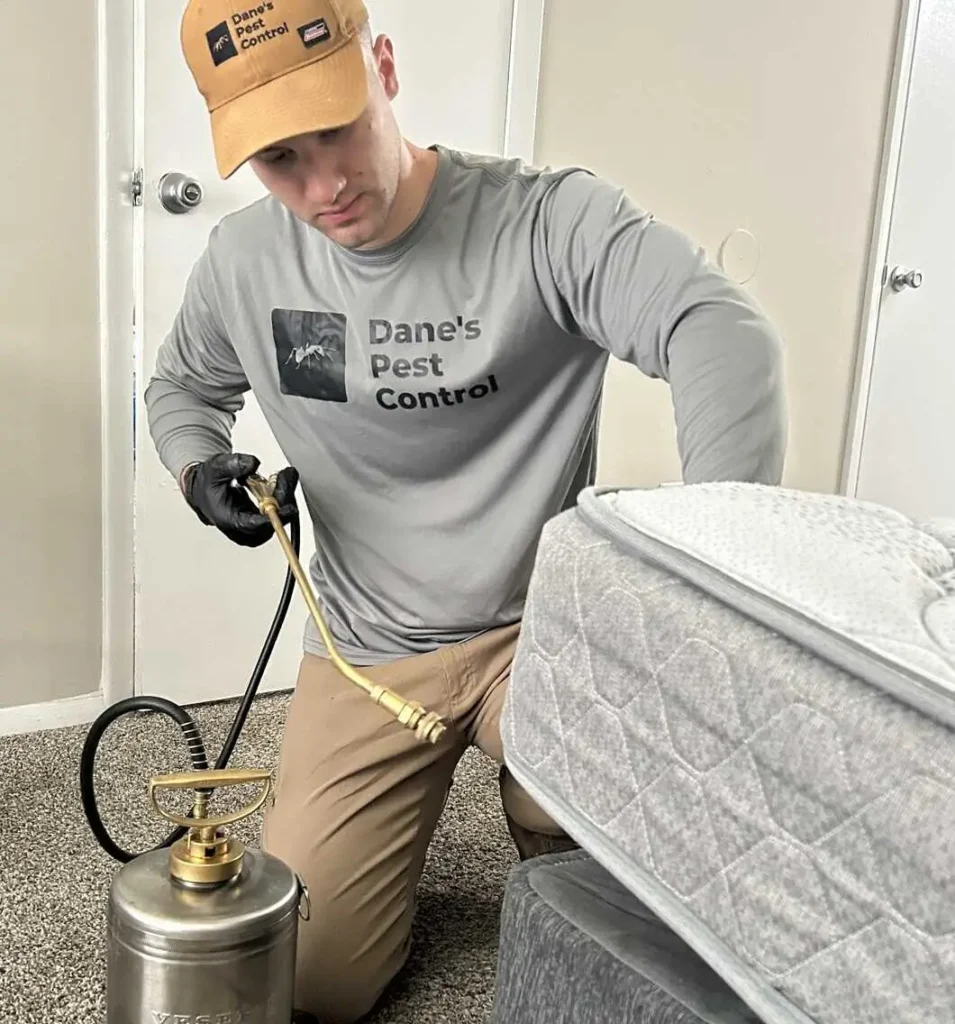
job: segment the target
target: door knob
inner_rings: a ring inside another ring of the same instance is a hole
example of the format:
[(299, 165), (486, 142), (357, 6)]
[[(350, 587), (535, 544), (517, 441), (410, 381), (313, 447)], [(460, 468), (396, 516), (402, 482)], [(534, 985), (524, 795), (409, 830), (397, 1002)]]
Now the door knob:
[(908, 270), (902, 267), (897, 267), (891, 272), (890, 279), (890, 283), (894, 291), (900, 292), (907, 288), (917, 289), (921, 286), (923, 277), (922, 272), (917, 270)]
[(183, 214), (198, 206), (202, 201), (204, 193), (201, 185), (198, 181), (178, 172), (171, 172), (164, 175), (160, 180), (158, 187), (160, 202), (167, 211), (174, 214)]

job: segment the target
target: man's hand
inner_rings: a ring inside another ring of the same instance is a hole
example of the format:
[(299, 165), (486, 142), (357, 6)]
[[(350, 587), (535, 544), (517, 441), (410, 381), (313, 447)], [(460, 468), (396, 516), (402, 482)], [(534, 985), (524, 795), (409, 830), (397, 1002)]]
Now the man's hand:
[[(258, 547), (266, 542), (275, 534), (269, 519), (261, 512), (243, 484), (248, 477), (258, 471), (260, 463), (256, 457), (248, 454), (230, 453), (217, 455), (203, 462), (187, 467), (183, 474), (181, 485), (186, 500), (203, 523), (214, 526), (235, 543), (247, 547)], [(279, 516), (283, 523), (287, 523), (298, 514), (294, 493), (299, 481), (298, 471), (288, 466), (277, 475), (274, 494), (279, 507)]]

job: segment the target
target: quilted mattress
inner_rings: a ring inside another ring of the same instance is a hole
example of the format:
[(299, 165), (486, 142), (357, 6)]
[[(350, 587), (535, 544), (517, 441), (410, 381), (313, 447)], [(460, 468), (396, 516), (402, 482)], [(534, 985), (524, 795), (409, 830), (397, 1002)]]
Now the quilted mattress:
[(893, 511), (860, 501), (749, 484), (703, 484), (640, 490), (587, 489), (574, 507), (551, 520), (542, 535), (501, 724), (506, 763), (518, 781), (584, 848), (716, 970), (766, 1024), (953, 1024), (955, 1020), (955, 520), (918, 524)]

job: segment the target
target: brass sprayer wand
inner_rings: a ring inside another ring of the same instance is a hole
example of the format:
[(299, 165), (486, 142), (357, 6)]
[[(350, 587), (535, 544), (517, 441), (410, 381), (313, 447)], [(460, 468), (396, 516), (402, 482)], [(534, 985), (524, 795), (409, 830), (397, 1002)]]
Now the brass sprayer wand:
[(388, 688), (374, 683), (360, 673), (339, 654), (319, 608), (310, 582), (292, 546), (279, 515), (278, 504), (274, 496), (275, 476), (267, 479), (252, 474), (246, 481), (247, 488), (256, 500), (261, 511), (269, 518), (332, 662), (345, 677), (368, 694), (372, 700), (392, 713), (400, 723), (413, 730), (419, 740), (435, 744), (444, 733), (445, 727), (437, 713), (428, 711), (416, 702), (409, 702)]

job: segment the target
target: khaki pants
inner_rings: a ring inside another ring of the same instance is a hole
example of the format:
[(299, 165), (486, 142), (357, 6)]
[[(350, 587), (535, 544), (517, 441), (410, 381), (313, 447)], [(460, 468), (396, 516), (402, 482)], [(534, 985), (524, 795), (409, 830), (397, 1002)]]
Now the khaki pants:
[[(329, 1022), (358, 1021), (370, 1011), (408, 957), (416, 889), (432, 835), (443, 809), (458, 760), (471, 743), (502, 765), (499, 719), (519, 629), (516, 625), (488, 632), (457, 646), (363, 670), (365, 675), (440, 714), (449, 728), (437, 745), (422, 743), (322, 658), (305, 655), (289, 710), (276, 779), (275, 802), (266, 814), (263, 845), (298, 873), (309, 889), (311, 920), (301, 922), (296, 1007)], [(500, 776), (502, 802), (510, 831), (522, 858), (573, 846), (569, 839), (524, 793), (502, 766)]]

